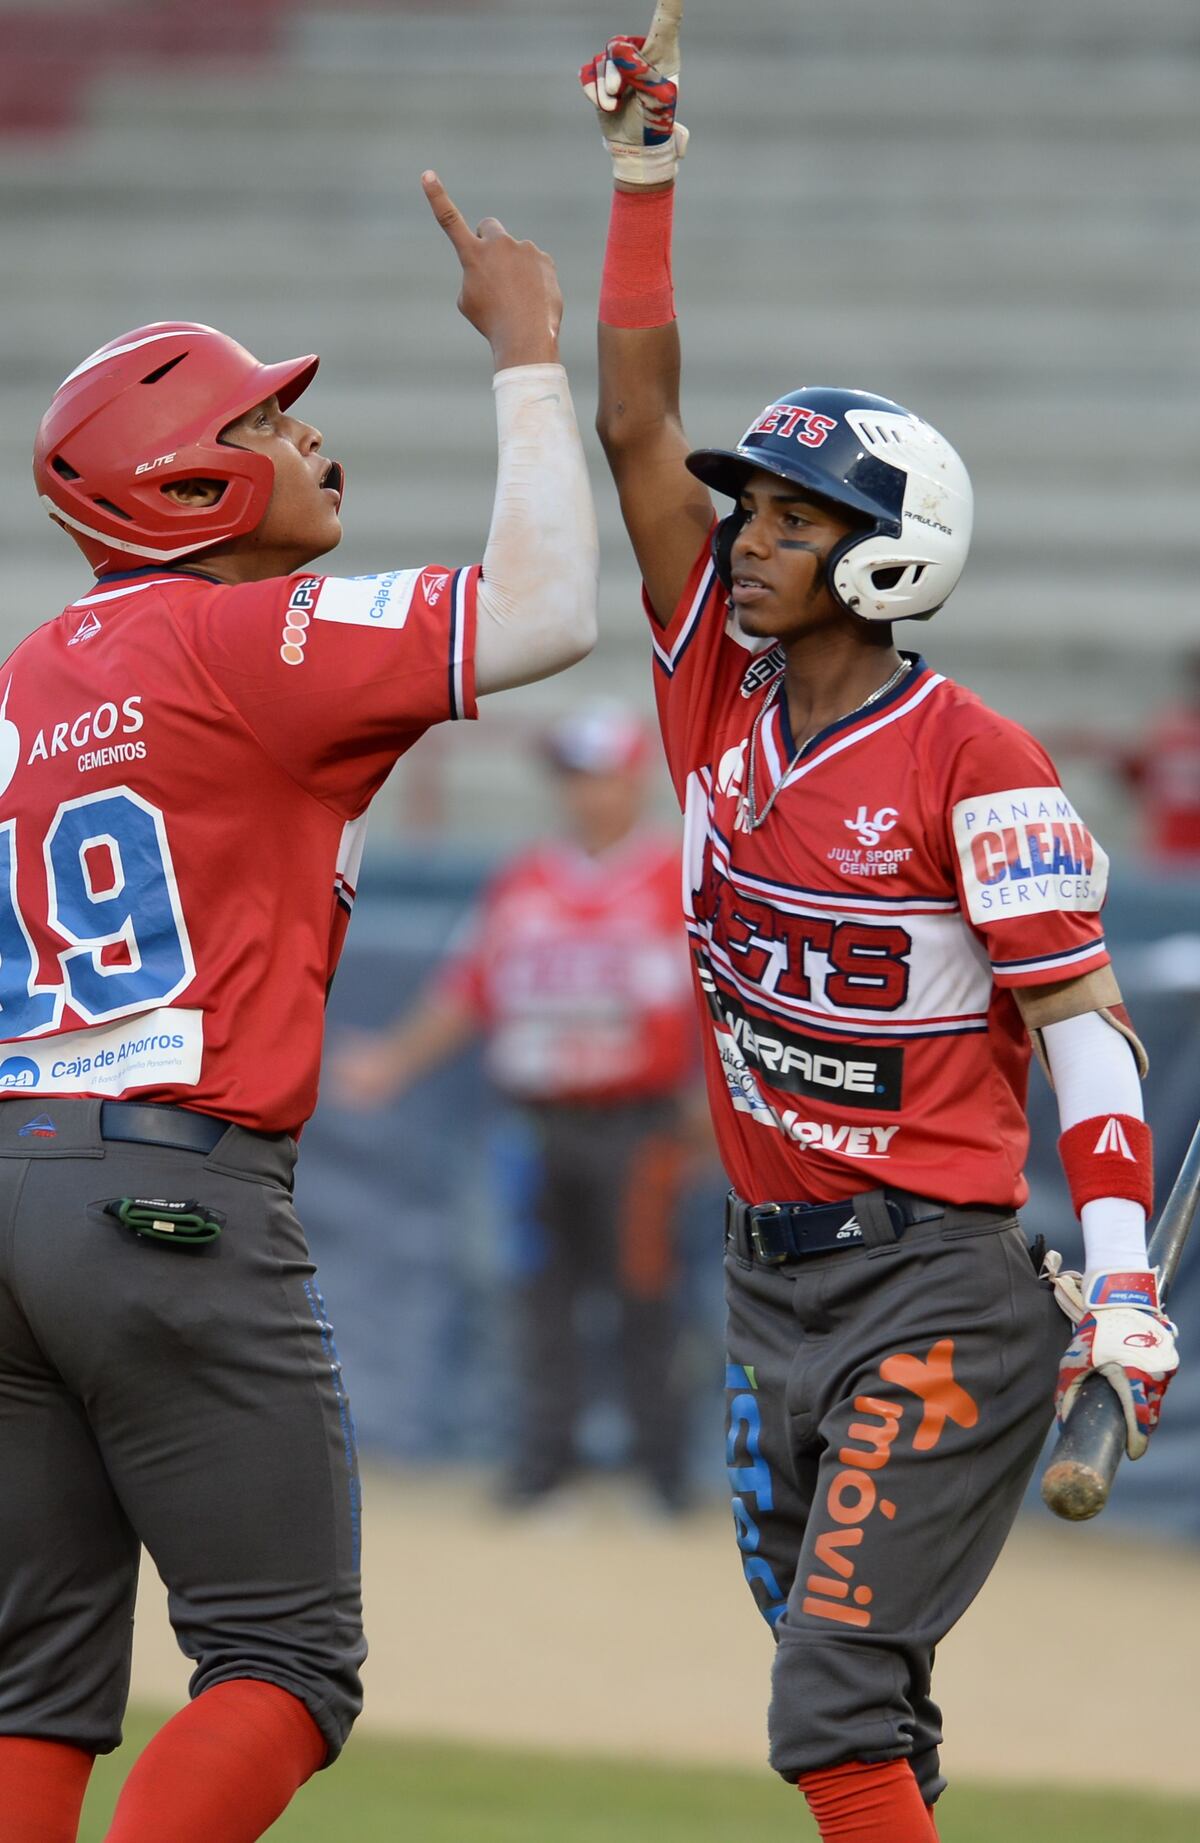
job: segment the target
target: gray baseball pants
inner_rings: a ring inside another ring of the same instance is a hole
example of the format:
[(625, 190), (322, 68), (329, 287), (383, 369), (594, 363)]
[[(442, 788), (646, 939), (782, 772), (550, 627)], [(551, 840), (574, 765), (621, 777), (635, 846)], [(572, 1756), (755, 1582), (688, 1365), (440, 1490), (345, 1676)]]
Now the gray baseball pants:
[(575, 1436), (583, 1408), (585, 1383), (576, 1314), (579, 1297), (593, 1286), (611, 1293), (619, 1308), (619, 1365), (634, 1462), (666, 1495), (683, 1491), (687, 1470), (687, 1389), (678, 1364), (681, 1278), (674, 1221), (679, 1201), (681, 1156), (676, 1104), (668, 1098), (644, 1097), (609, 1103), (547, 1103), (523, 1109), (534, 1154), (526, 1179), (523, 1267), (515, 1287), (516, 1365), (521, 1390), (513, 1471), (515, 1484), (546, 1489), (571, 1473), (576, 1460)]
[[(195, 1662), (191, 1694), (245, 1676), (271, 1682), (302, 1700), (336, 1757), (361, 1706), (360, 1495), (351, 1415), (333, 1337), (290, 1192), (296, 1147), (290, 1138), (229, 1128), (210, 1154), (104, 1140), (98, 1100), (0, 1101), (0, 1616), (0, 1733), (66, 1742), (97, 1753), (117, 1747), (128, 1686), (139, 1545), (145, 1544), (166, 1586), (171, 1620), (181, 1648)], [(104, 1203), (124, 1195), (197, 1200), (227, 1219), (219, 1239), (194, 1249), (145, 1239), (104, 1212)], [(41, 1118), (54, 1134), (29, 1131)]]
[(770, 1268), (727, 1249), (729, 1462), (737, 1534), (747, 1580), (777, 1639), (768, 1722), (771, 1764), (786, 1779), (851, 1760), (882, 1761), (908, 1756), (927, 1804), (945, 1788), (940, 1769), (941, 1714), (930, 1693), (935, 1647), (968, 1607), (990, 1572), (1012, 1525), (1051, 1420), (1057, 1368), (1072, 1328), (1034, 1267), (1016, 1219), (952, 1211), (874, 1246), (839, 1250)]

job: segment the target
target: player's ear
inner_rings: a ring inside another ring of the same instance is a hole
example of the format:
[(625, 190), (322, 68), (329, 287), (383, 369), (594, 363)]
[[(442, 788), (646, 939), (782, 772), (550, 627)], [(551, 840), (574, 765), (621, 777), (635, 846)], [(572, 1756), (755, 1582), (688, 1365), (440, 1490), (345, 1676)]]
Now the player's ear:
[(225, 490), (225, 483), (214, 479), (194, 478), (166, 484), (162, 489), (164, 496), (181, 506), (195, 508), (211, 507), (219, 501)]

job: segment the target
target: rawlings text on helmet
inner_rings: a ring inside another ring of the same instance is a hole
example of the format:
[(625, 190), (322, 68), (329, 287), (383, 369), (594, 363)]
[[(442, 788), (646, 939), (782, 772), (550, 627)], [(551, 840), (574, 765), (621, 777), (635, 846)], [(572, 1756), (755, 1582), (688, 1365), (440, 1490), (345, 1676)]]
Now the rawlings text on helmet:
[(967, 471), (956, 451), (931, 425), (895, 405), (887, 411), (850, 410), (846, 418), (867, 454), (899, 470), (904, 480), (899, 532), (894, 536), (872, 533), (845, 547), (831, 561), (831, 577), (836, 597), (865, 620), (927, 619), (944, 603), (959, 578), (968, 551), (973, 519), (973, 496)]

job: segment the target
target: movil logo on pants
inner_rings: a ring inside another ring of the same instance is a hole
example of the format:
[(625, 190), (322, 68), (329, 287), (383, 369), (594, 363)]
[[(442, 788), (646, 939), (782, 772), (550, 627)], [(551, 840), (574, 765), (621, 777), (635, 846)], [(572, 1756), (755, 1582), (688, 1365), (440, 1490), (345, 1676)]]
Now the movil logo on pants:
[[(806, 1577), (801, 1612), (830, 1622), (861, 1629), (870, 1628), (874, 1589), (858, 1578), (857, 1553), (864, 1540), (864, 1525), (875, 1515), (892, 1522), (898, 1514), (897, 1504), (883, 1492), (884, 1477), (904, 1413), (903, 1405), (893, 1400), (864, 1394), (855, 1398), (853, 1408), (859, 1418), (848, 1425), (846, 1442), (836, 1453), (839, 1467), (828, 1484), (823, 1501), (814, 1511), (814, 1522), (821, 1528), (815, 1542), (816, 1568)], [(901, 1352), (880, 1363), (881, 1381), (916, 1398), (922, 1409), (921, 1421), (912, 1438), (914, 1453), (936, 1449), (948, 1422), (967, 1430), (977, 1424), (979, 1406), (953, 1375), (954, 1340), (947, 1338), (934, 1343), (925, 1358)]]

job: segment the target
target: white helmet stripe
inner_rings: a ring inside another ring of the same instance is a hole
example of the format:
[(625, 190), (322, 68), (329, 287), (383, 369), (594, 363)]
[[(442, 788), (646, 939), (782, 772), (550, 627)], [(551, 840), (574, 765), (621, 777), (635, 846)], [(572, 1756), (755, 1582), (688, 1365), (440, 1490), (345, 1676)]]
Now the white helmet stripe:
[(172, 549), (156, 548), (136, 544), (94, 529), (68, 514), (46, 494), (38, 496), (51, 518), (110, 548), (165, 563), (207, 547), (214, 541), (211, 537), (200, 543), (192, 542)]
[[(74, 369), (58, 386), (59, 392), (71, 382), (107, 359), (114, 358), (160, 340), (185, 336), (180, 329), (172, 329), (168, 331), (150, 334), (143, 338), (123, 345), (100, 348)], [(207, 327), (195, 327), (187, 329), (188, 334), (198, 333), (209, 334), (215, 330)]]

